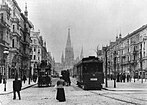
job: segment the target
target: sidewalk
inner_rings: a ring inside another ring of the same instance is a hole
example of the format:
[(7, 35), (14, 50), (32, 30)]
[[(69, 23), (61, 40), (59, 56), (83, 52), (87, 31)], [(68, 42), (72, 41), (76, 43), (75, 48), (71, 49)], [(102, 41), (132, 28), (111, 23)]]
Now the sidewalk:
[(133, 78), (131, 82), (116, 82), (116, 88), (114, 88), (114, 80), (108, 80), (108, 87), (105, 87), (105, 82), (103, 85), (103, 89), (113, 91), (135, 91), (133, 90), (138, 91), (147, 91), (147, 81), (143, 80), (143, 83), (141, 83), (141, 79), (139, 80), (136, 79), (134, 83), (134, 81)]
[[(0, 95), (8, 94), (13, 92), (13, 83), (14, 79), (8, 79), (6, 85), (6, 91), (4, 91), (4, 85), (2, 82), (0, 85)], [(29, 85), (28, 82), (29, 81), (27, 77), (26, 83), (25, 81), (25, 85), (23, 81), (22, 83), (22, 89), (24, 89), (35, 85), (36, 83), (35, 84), (32, 80)]]
[[(124, 82), (126, 83), (122, 82), (116, 82), (116, 88), (114, 88), (114, 80), (108, 80), (108, 87), (105, 87), (105, 84), (106, 83), (102, 84), (103, 85), (103, 89), (111, 91), (147, 91), (147, 81), (143, 80), (143, 83), (141, 83), (141, 79), (139, 80), (136, 79), (134, 83), (134, 81), (133, 78), (131, 82)], [(76, 78), (72, 78), (71, 76), (71, 79), (72, 83), (76, 84)], [(105, 79), (104, 81), (105, 82)]]

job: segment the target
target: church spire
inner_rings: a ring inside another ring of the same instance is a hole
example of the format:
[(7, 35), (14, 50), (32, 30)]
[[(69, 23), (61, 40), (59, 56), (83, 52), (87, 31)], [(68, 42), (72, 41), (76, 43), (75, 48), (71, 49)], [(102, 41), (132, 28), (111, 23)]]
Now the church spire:
[(62, 51), (61, 63), (63, 64), (64, 62), (64, 55)]
[(83, 59), (83, 45), (82, 47), (80, 57), (80, 59)]
[(70, 28), (68, 28), (68, 36), (66, 46), (66, 48), (71, 48), (72, 46), (71, 45), (70, 32)]
[(25, 9), (24, 13), (27, 18), (28, 18), (28, 12), (27, 7), (27, 3), (25, 3)]

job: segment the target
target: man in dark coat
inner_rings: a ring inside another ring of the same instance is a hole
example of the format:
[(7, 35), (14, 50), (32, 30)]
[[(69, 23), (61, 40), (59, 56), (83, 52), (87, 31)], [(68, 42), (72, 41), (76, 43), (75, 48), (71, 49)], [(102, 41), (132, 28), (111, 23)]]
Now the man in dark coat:
[(25, 82), (27, 79), (25, 75), (23, 77), (24, 85), (25, 83)]
[(14, 95), (13, 99), (16, 99), (16, 91), (18, 94), (19, 100), (21, 100), (20, 93), (22, 85), (21, 80), (18, 80), (18, 77), (15, 77), (15, 80), (13, 82), (13, 91)]

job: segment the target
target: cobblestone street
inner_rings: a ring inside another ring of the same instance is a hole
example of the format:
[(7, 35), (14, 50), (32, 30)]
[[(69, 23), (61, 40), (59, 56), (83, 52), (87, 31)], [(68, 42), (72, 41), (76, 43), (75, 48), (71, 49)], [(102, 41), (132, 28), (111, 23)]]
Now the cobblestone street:
[[(104, 89), (100, 91), (98, 90), (89, 90), (87, 91), (83, 90), (75, 85), (75, 81), (72, 77), (72, 85), (70, 86), (65, 86), (66, 100), (66, 102), (59, 102), (55, 99), (56, 95), (56, 90), (53, 86), (51, 87), (44, 87), (38, 88), (38, 86), (36, 85), (32, 87), (25, 89), (21, 91), (21, 95), (22, 99), (21, 100), (17, 100), (19, 99), (13, 100), (13, 95), (12, 93), (4, 95), (0, 95), (0, 97), (1, 105), (127, 105), (146, 105), (147, 103), (147, 91), (142, 88), (142, 90), (135, 90), (135, 88), (134, 86), (132, 90), (125, 90), (127, 89), (122, 90), (122, 89), (120, 90), (119, 86), (122, 86), (119, 84), (117, 84), (117, 87), (114, 92), (114, 89), (113, 91), (109, 89), (110, 90), (104, 90)], [(121, 83), (125, 86), (124, 87), (129, 85), (126, 84), (132, 84), (130, 83)], [(111, 81), (109, 81), (109, 86), (113, 85)], [(55, 78), (53, 81), (53, 84), (55, 84), (56, 80)], [(145, 85), (146, 83), (142, 84)], [(138, 82), (139, 84), (139, 81)], [(133, 82), (132, 83), (133, 85)], [(136, 83), (137, 85), (137, 82)]]

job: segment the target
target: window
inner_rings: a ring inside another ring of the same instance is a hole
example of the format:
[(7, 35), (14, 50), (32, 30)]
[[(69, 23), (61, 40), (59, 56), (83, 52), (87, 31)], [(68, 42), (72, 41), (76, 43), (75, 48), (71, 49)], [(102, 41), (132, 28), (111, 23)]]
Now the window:
[(36, 55), (34, 55), (34, 61), (36, 59)]
[(40, 54), (40, 49), (38, 49), (38, 54)]
[(34, 38), (34, 44), (36, 44), (36, 40)]
[(15, 25), (13, 25), (13, 33), (15, 30)]
[(12, 48), (14, 48), (14, 45), (15, 41), (16, 40), (12, 39)]
[(3, 39), (3, 31), (0, 31), (0, 39)]
[(36, 52), (36, 48), (34, 46), (34, 52)]

